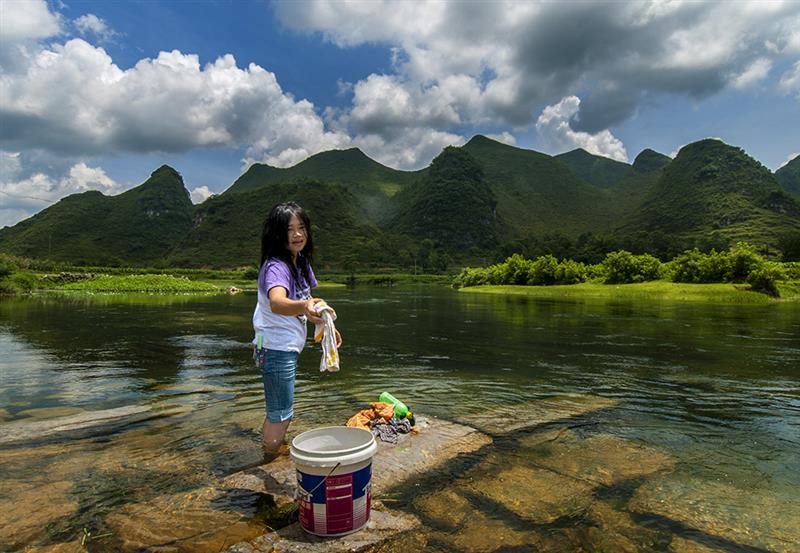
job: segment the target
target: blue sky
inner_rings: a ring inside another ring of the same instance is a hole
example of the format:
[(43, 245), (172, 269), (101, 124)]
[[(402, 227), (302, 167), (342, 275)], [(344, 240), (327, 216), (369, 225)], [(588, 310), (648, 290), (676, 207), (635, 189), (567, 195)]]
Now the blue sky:
[(141, 183), (164, 162), (181, 172), (195, 202), (225, 189), (254, 161), (288, 167), (319, 151), (357, 146), (374, 159), (397, 169), (424, 167), (446, 144), (460, 145), (479, 132), (520, 147), (556, 154), (582, 146), (593, 153), (631, 162), (644, 147), (672, 155), (684, 144), (714, 136), (741, 148), (773, 170), (800, 151), (800, 2), (495, 2), (297, 1), (90, 1), (0, 0), (0, 226), (16, 223), (66, 195), (94, 188), (113, 195)]

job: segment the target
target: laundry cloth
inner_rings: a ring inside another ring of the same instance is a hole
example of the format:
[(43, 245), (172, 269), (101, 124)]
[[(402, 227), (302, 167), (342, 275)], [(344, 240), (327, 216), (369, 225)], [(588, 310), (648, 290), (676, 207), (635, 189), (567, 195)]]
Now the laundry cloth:
[(315, 324), (314, 341), (321, 343), (322, 351), (322, 355), (320, 363), (320, 372), (328, 371), (333, 372), (340, 370), (338, 351), (336, 345), (336, 331), (334, 323), (337, 317), (335, 312), (325, 301), (320, 301), (315, 304), (315, 309), (317, 313), (321, 318), (323, 322)]

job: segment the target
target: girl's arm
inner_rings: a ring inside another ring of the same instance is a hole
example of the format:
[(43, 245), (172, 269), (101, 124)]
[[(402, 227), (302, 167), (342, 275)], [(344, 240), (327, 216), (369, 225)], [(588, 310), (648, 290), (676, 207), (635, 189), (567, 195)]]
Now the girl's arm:
[(310, 298), (306, 300), (292, 300), (288, 298), (287, 290), (281, 286), (275, 286), (270, 289), (268, 294), (271, 311), (277, 314), (289, 316), (305, 315), (312, 317), (317, 317), (314, 305), (319, 302), (322, 298)]

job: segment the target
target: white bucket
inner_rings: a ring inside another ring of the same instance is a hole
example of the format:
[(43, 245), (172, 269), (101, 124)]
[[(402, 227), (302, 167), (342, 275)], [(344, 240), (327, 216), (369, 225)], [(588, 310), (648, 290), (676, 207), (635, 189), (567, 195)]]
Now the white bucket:
[(337, 426), (320, 428), (302, 433), (292, 440), (290, 455), (296, 467), (299, 496), (300, 522), (303, 529), (309, 533), (321, 536), (334, 536), (347, 534), (362, 528), (369, 521), (371, 501), (371, 470), (372, 458), (377, 450), (377, 445), (371, 433), (362, 429)]

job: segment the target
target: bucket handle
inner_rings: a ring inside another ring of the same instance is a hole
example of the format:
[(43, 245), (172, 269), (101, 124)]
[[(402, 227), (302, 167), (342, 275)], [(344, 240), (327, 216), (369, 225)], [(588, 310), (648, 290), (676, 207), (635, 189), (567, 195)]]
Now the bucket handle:
[(332, 474), (341, 464), (341, 462), (337, 462), (337, 463), (329, 473), (311, 490), (307, 491), (300, 485), (300, 493), (308, 497), (308, 501), (312, 497), (314, 492), (323, 484), (327, 481), (327, 480)]

